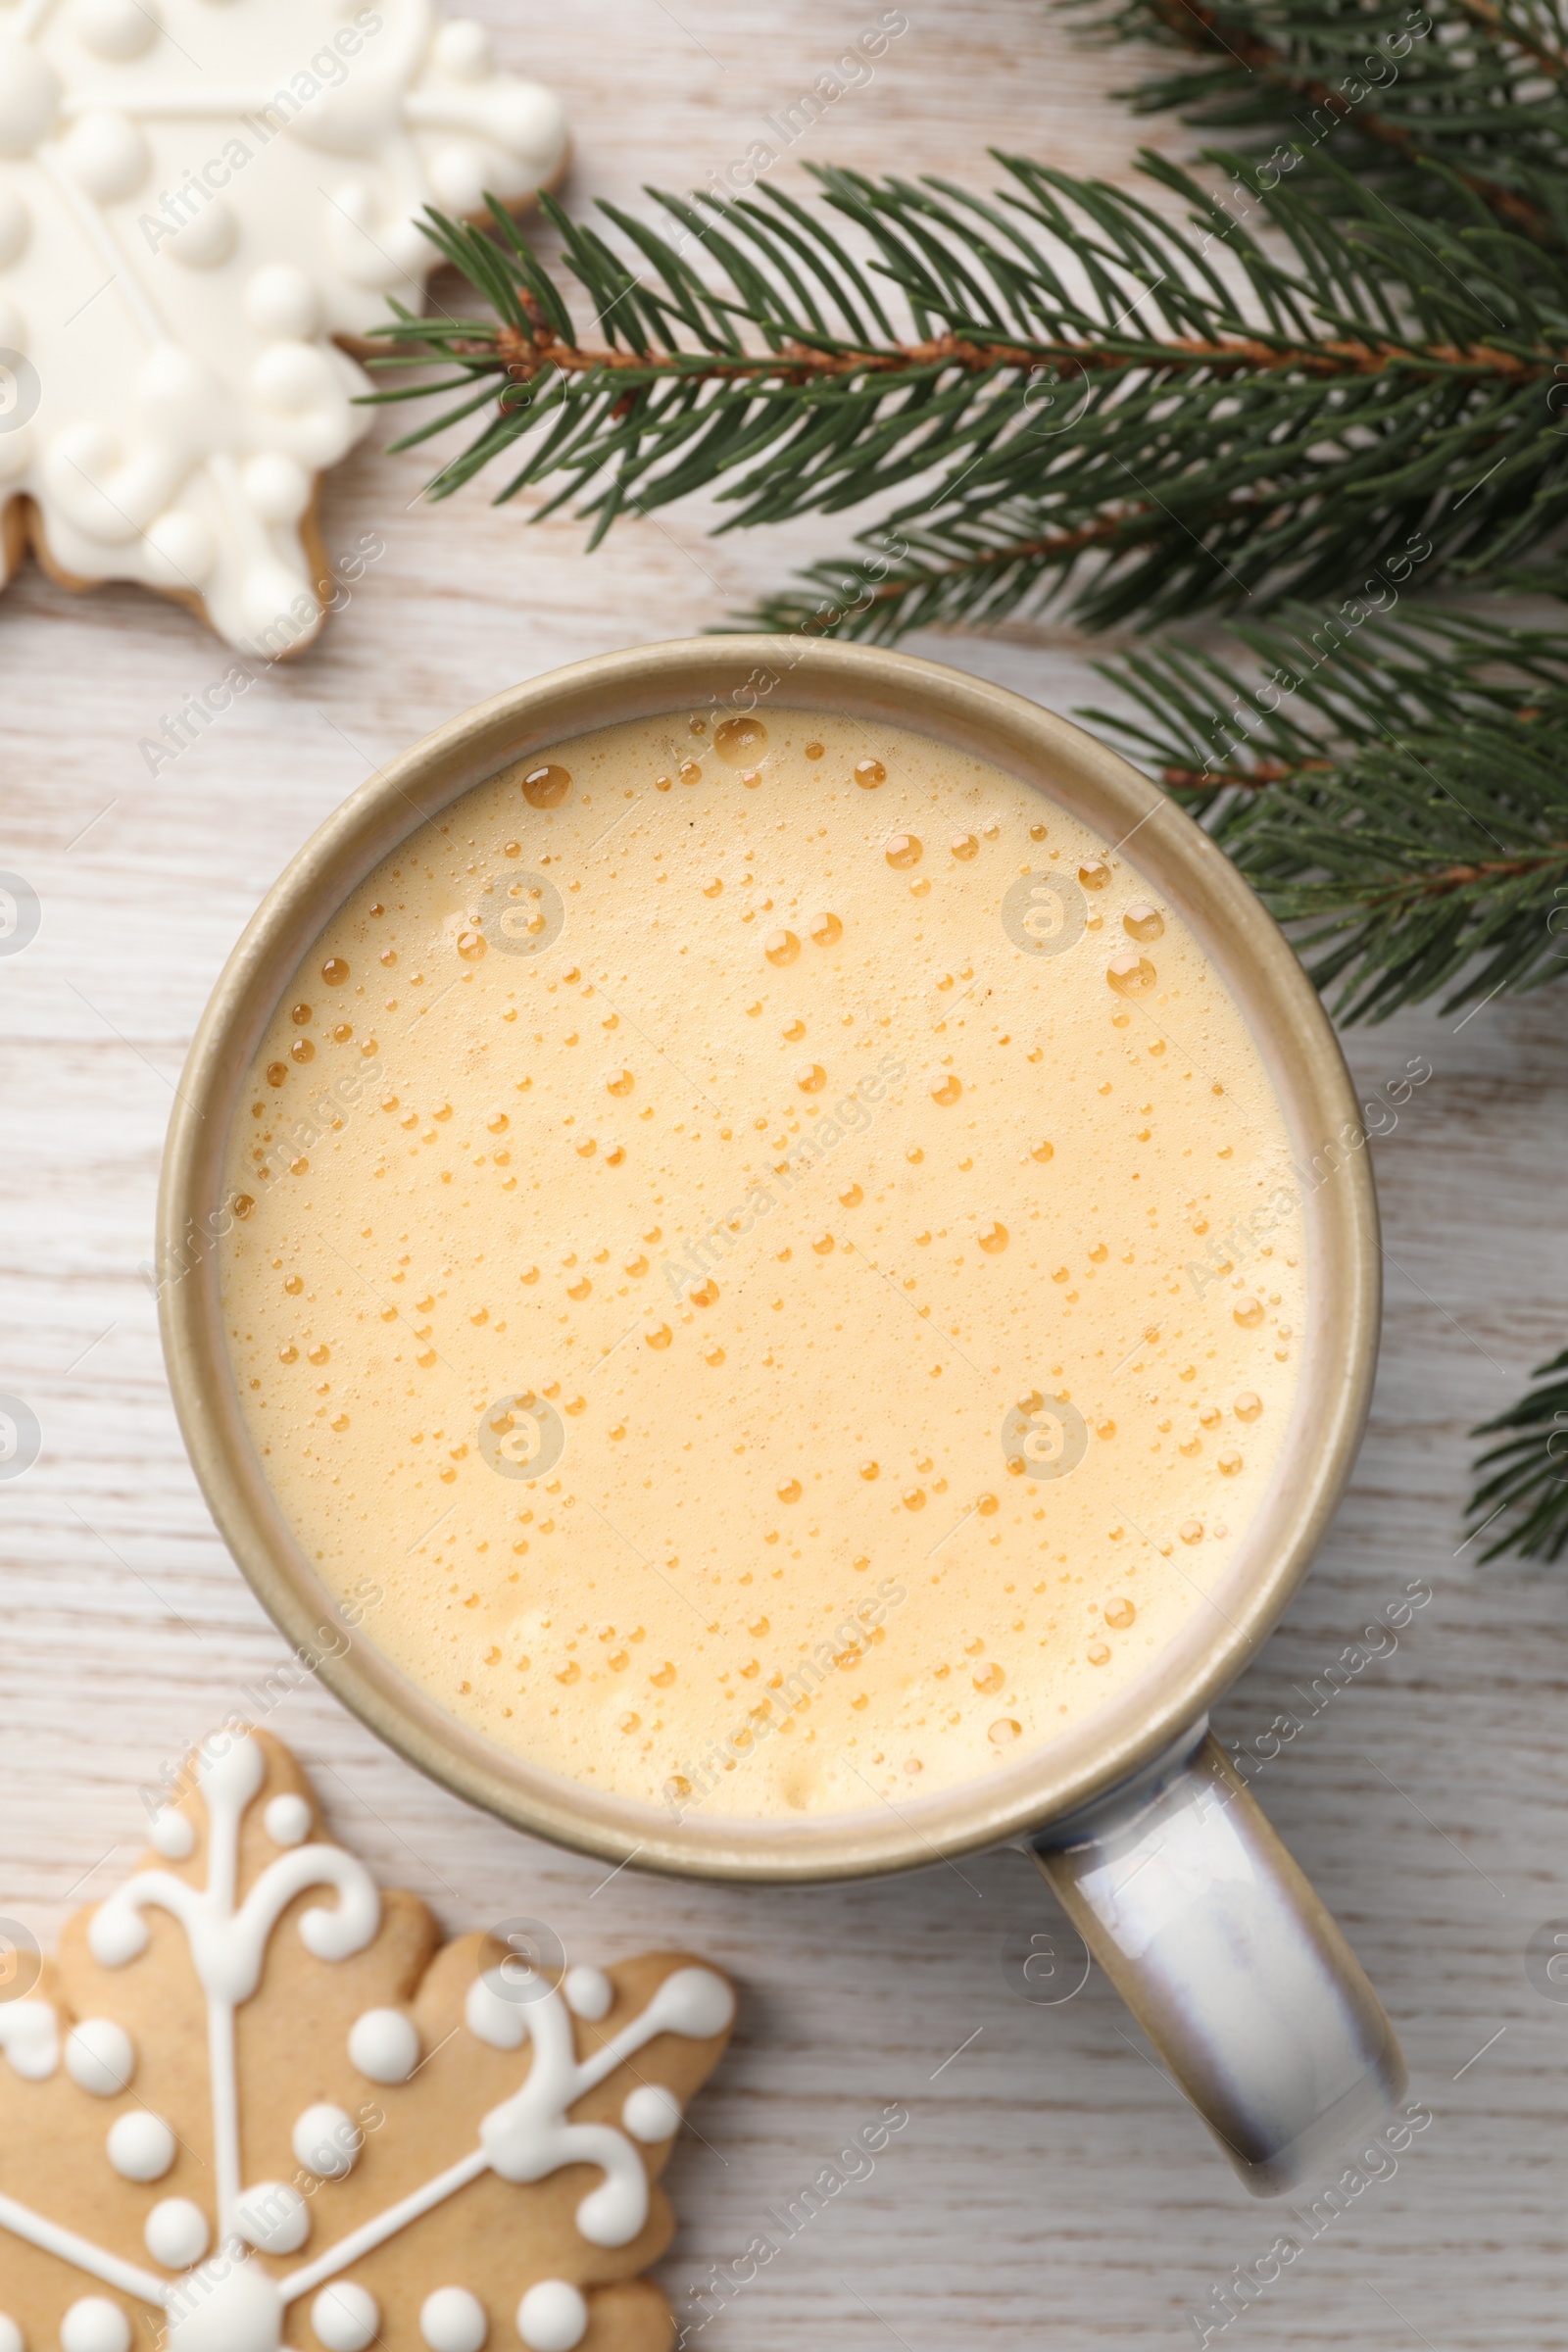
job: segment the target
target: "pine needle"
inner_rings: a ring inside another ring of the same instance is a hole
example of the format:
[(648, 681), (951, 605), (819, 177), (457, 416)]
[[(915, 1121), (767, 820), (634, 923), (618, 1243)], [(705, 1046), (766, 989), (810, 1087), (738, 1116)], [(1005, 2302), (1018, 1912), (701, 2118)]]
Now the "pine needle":
[(1172, 638), (1101, 668), (1138, 707), (1134, 717), (1096, 709), (1080, 713), (1111, 736), (1206, 823), (1296, 937), (1316, 984), (1335, 994), (1338, 1018), (1378, 1020), (1438, 994), (1448, 1011), (1509, 988), (1521, 993), (1568, 975), (1568, 637), (1467, 620), (1377, 621), (1366, 607), (1330, 615), (1293, 607), (1276, 625), (1241, 626), (1235, 634), (1258, 666), (1247, 672)]
[(1505, 1412), (1472, 1432), (1477, 1438), (1509, 1431), (1506, 1441), (1483, 1453), (1476, 1463), (1477, 1474), (1493, 1472), (1477, 1486), (1468, 1509), (1480, 1521), (1476, 1533), (1506, 1512), (1515, 1516), (1480, 1556), (1483, 1563), (1508, 1552), (1554, 1562), (1568, 1546), (1568, 1348), (1534, 1373), (1537, 1386)]

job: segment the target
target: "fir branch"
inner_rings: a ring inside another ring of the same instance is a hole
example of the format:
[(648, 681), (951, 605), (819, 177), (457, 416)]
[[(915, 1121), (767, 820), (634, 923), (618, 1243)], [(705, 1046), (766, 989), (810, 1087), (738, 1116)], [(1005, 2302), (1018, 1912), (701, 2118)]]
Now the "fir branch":
[(1254, 130), (1284, 141), (1273, 150), (1278, 168), (1294, 169), (1294, 157), (1323, 146), (1405, 204), (1421, 199), (1450, 208), (1456, 187), (1481, 200), (1504, 222), (1541, 242), (1562, 247), (1565, 216), (1554, 191), (1568, 163), (1568, 33), (1557, 6), (1499, 6), (1493, 0), (1435, 0), (1435, 6), (1365, 8), (1334, 0), (1119, 0), (1098, 27), (1115, 39), (1153, 39), (1183, 50), (1187, 63), (1123, 93), (1140, 112), (1177, 110), (1193, 123), (1233, 136)]
[(1250, 791), (1322, 766), (1333, 749), (1452, 731), (1476, 719), (1496, 718), (1538, 730), (1568, 704), (1568, 635), (1426, 612), (1414, 621), (1395, 618), (1399, 586), (1388, 579), (1377, 582), (1383, 612), (1367, 592), (1327, 612), (1291, 606), (1272, 624), (1237, 623), (1231, 632), (1255, 662), (1257, 674), (1243, 676), (1231, 664), (1173, 636), (1100, 667), (1145, 713), (1141, 719), (1096, 710), (1083, 714), (1120, 736), (1167, 788), (1204, 794), (1202, 814), (1226, 786)]
[[(557, 479), (546, 513), (580, 495), (599, 537), (628, 504), (645, 511), (716, 484), (736, 527), (906, 493), (892, 521), (910, 553), (897, 588), (842, 624), (851, 634), (1032, 608), (1075, 584), (1080, 615), (1094, 625), (1289, 592), (1312, 596), (1430, 531), (1433, 571), (1481, 577), (1530, 558), (1568, 514), (1568, 454), (1550, 403), (1568, 368), (1568, 266), (1479, 219), (1465, 229), (1407, 219), (1369, 197), (1351, 223), (1332, 221), (1306, 179), (1257, 197), (1288, 258), (1256, 241), (1177, 167), (1146, 157), (1146, 171), (1187, 203), (1188, 226), (1172, 225), (1143, 198), (1003, 157), (1007, 184), (991, 200), (948, 186), (823, 172), (816, 211), (779, 193), (736, 202), (663, 197), (666, 214), (728, 282), (716, 289), (656, 229), (610, 211), (632, 258), (549, 206), (596, 325), (580, 333), (563, 290), (501, 215), (505, 243), (432, 217), (429, 233), (496, 310), (493, 321), (399, 318), (389, 332), (453, 368), (442, 388), (463, 398), (409, 436), (408, 447), (497, 397), (477, 439), (431, 485), (446, 496), (501, 459), (514, 466), (498, 497)], [(850, 219), (880, 255), (868, 272), (845, 253), (831, 216)], [(913, 319), (913, 336), (895, 335), (872, 280), (896, 287)], [(788, 600), (763, 621), (797, 625)], [(1357, 193), (1327, 172), (1352, 210)]]
[(1138, 706), (1134, 718), (1098, 710), (1081, 714), (1115, 736), (1206, 822), (1282, 919), (1296, 924), (1316, 984), (1337, 991), (1340, 1017), (1376, 1019), (1445, 990), (1448, 1007), (1544, 984), (1568, 972), (1568, 639), (1465, 620), (1407, 623), (1291, 611), (1277, 627), (1250, 625), (1236, 632), (1261, 673), (1245, 677), (1219, 659), (1173, 640), (1101, 666)]
[(1506, 1512), (1515, 1516), (1480, 1556), (1483, 1563), (1513, 1550), (1525, 1557), (1555, 1561), (1568, 1546), (1568, 1349), (1535, 1372), (1536, 1387), (1502, 1414), (1472, 1432), (1477, 1438), (1509, 1431), (1506, 1441), (1480, 1455), (1475, 1466), (1481, 1480), (1469, 1503), (1470, 1515), (1478, 1519), (1477, 1534)]

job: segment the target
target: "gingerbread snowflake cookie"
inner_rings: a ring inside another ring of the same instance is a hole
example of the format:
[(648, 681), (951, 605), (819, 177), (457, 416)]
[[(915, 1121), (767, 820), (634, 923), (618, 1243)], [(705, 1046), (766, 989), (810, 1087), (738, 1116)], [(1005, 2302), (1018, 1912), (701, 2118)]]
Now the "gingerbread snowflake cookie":
[(413, 1894), (380, 1891), (358, 1859), (323, 1835), (309, 1785), (287, 1749), (256, 1733), (218, 1735), (193, 1760), (186, 1793), (156, 1818), (148, 1863), (105, 1902), (70, 1923), (57, 1963), (0, 2006), (0, 2352), (122, 2352), (158, 2343), (172, 2351), (472, 2352), (517, 2344), (537, 2352), (665, 2352), (673, 2326), (662, 2292), (639, 2275), (666, 2246), (674, 2224), (657, 2181), (688, 2099), (717, 2063), (734, 2004), (722, 1977), (678, 1955), (646, 1955), (614, 1969), (537, 1973), (482, 1935), (440, 1945), (435, 1922)]
[(471, 216), (488, 192), (516, 205), (561, 175), (568, 140), (560, 102), (541, 86), (496, 72), (477, 23), (438, 21), (428, 0), (20, 0), (0, 13), (0, 579), (10, 579), (29, 540), (53, 572), (74, 586), (132, 580), (187, 601), (238, 649), (271, 658), (298, 649), (318, 627), (326, 566), (312, 515), (316, 478), (363, 437), (371, 413), (351, 404), (368, 380), (332, 339), (361, 337), (385, 317), (390, 292), (414, 307), (436, 256), (416, 224), (426, 204)]

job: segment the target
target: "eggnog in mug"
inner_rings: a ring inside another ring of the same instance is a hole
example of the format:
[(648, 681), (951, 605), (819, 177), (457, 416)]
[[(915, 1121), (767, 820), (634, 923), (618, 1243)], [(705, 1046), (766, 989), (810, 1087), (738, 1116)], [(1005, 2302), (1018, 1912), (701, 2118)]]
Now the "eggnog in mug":
[(957, 750), (893, 726), (771, 709), (613, 724), (507, 768), (416, 831), (349, 897), (303, 960), (256, 1057), (230, 1141), (222, 1309), (250, 1436), (303, 1551), (332, 1591), (381, 1590), (363, 1634), (453, 1716), (536, 1765), (617, 1796), (760, 1820), (841, 1813), (972, 1782), (1056, 1736), (1133, 1681), (1210, 1599), (1268, 1486), (1291, 1412), (1306, 1308), (1302, 1229), (1284, 1120), (1248, 1025), (1194, 935), (1130, 861), (1034, 787)]

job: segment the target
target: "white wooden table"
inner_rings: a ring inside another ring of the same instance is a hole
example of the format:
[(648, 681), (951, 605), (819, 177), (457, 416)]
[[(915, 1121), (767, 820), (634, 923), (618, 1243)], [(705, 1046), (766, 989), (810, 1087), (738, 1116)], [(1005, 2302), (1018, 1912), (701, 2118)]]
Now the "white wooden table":
[[(183, 611), (125, 590), (73, 598), (29, 570), (0, 610), (0, 865), (23, 870), (44, 899), (43, 932), (0, 970), (0, 1388), (30, 1399), (46, 1433), (36, 1469), (0, 1493), (0, 1908), (51, 1937), (72, 1906), (108, 1890), (140, 1835), (135, 1788), (279, 1661), (281, 1644), (218, 1542), (180, 1448), (140, 1261), (149, 1253), (159, 1152), (174, 1076), (208, 989), (260, 891), (312, 827), (381, 758), (493, 690), (589, 652), (702, 628), (847, 536), (842, 521), (710, 543), (701, 510), (625, 523), (594, 558), (569, 518), (528, 531), (522, 509), (417, 505), (422, 463), (379, 455), (378, 436), (325, 485), (327, 549), (379, 530), (388, 546), (318, 651), (270, 676), (154, 782), (136, 743), (225, 662)], [(1462, 1025), (1429, 1011), (1350, 1040), (1356, 1071), (1373, 1083), (1422, 1052), (1435, 1070), (1377, 1157), (1391, 1263), (1382, 1378), (1356, 1483), (1315, 1576), (1218, 1721), (1232, 1738), (1260, 1730), (1411, 1577), (1436, 1589), (1392, 1658), (1370, 1668), (1267, 1771), (1260, 1791), (1388, 1999), (1435, 2123), (1227, 2334), (1228, 2347), (1568, 2347), (1562, 2217), (1568, 2012), (1531, 1989), (1522, 1955), (1532, 1929), (1568, 1909), (1559, 1811), (1568, 1571), (1478, 1570), (1461, 1545), (1467, 1426), (1508, 1400), (1568, 1329), (1562, 1177), (1568, 1154), (1562, 1004), (1547, 994), (1527, 1007), (1500, 1000)], [(706, 2332), (717, 2352), (903, 2344), (907, 2352), (1196, 2342), (1183, 2314), (1288, 2223), (1246, 2197), (1149, 2058), (1100, 1977), (1060, 2008), (1028, 2005), (1004, 1975), (1004, 1943), (1049, 1922), (1031, 1868), (1007, 1853), (888, 1885), (782, 1894), (680, 1886), (605, 1871), (517, 1837), (425, 1784), (310, 1684), (269, 1718), (315, 1764), (338, 1829), (457, 1929), (521, 1913), (547, 1917), (584, 1957), (678, 1939), (715, 1955), (746, 1986), (739, 2043), (673, 2164), (682, 2230), (662, 2274), (678, 2308), (889, 2101), (911, 2116), (868, 2179), (848, 2185)], [(579, 131), (574, 198), (704, 182), (813, 81), (862, 21), (824, 0), (733, 7), (710, 0), (579, 0), (571, 10), (487, 0), (503, 58), (565, 91)], [(779, 167), (789, 183), (814, 159), (985, 180), (989, 143), (1123, 175), (1143, 130), (1107, 95), (1139, 63), (1079, 48), (1043, 0), (915, 0), (909, 31)], [(919, 648), (1069, 710), (1093, 690), (1083, 644), (1062, 628), (1019, 625), (987, 642), (943, 638)]]

